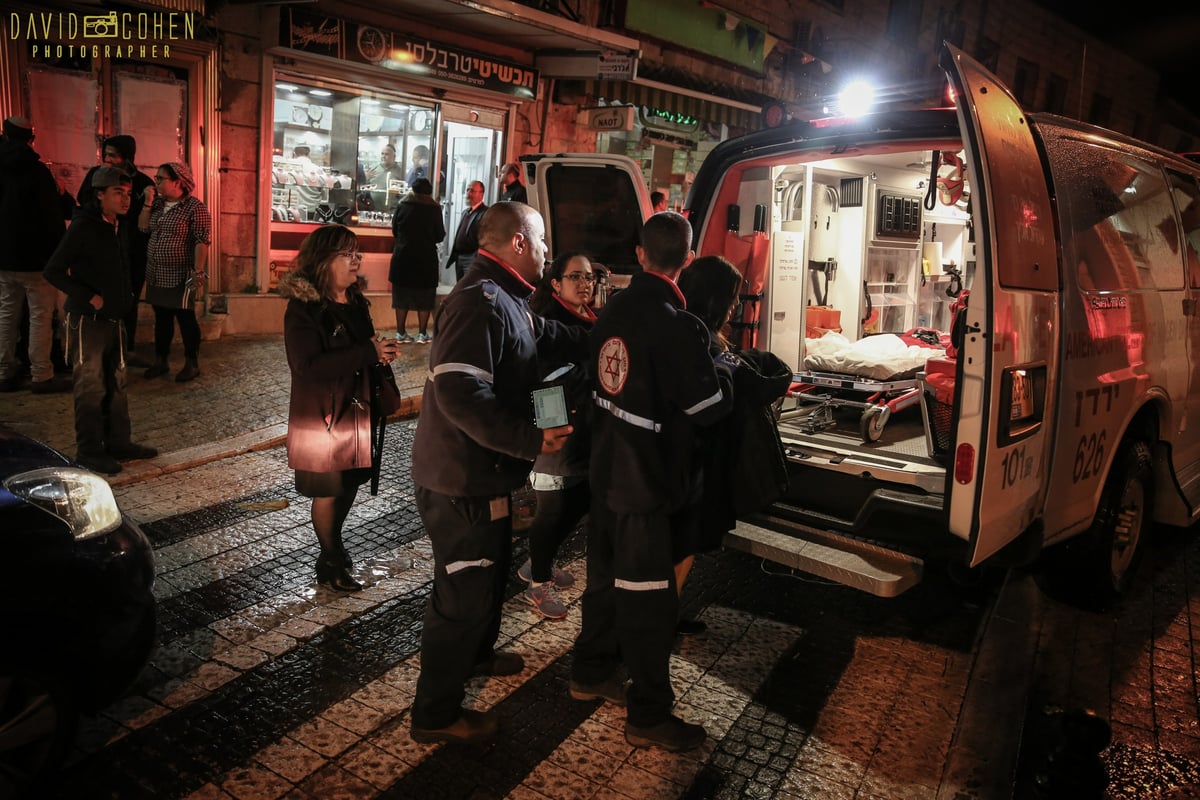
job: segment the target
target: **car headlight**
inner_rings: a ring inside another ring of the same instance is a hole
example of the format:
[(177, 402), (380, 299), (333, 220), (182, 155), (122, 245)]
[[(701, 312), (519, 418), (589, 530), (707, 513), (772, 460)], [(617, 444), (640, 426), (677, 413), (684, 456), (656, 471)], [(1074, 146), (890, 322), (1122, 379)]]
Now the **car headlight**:
[(99, 475), (78, 468), (58, 467), (41, 469), (15, 475), (3, 481), (5, 488), (15, 496), (49, 513), (65, 522), (76, 540), (86, 539), (106, 533), (118, 527), (122, 517), (109, 484)]

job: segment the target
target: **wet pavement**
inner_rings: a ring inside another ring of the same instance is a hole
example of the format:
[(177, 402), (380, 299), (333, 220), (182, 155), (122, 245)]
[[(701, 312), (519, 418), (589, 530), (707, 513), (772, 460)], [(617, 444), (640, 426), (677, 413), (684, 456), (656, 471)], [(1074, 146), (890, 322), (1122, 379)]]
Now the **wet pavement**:
[[(1109, 798), (1200, 797), (1200, 721), (1196, 644), (1200, 631), (1200, 538), (1186, 531), (1160, 530), (1130, 597), (1109, 613), (1081, 612), (1041, 590), (1032, 574), (1014, 571), (966, 592), (936, 576), (897, 599), (885, 600), (798, 576), (734, 551), (700, 557), (684, 594), (685, 610), (709, 622), (706, 636), (679, 639), (671, 668), (681, 715), (706, 725), (710, 743), (691, 755), (634, 750), (621, 737), (623, 712), (569, 699), (565, 689), (583, 582), (582, 534), (567, 541), (562, 560), (581, 582), (564, 593), (570, 612), (566, 621), (541, 620), (522, 602), (512, 581), (501, 643), (525, 656), (528, 668), (517, 677), (472, 681), (468, 696), (476, 708), (497, 708), (506, 735), (488, 748), (418, 746), (407, 737), (408, 714), (419, 663), (420, 616), (430, 587), (431, 555), (412, 501), (407, 461), (413, 422), (392, 422), (379, 496), (361, 493), (347, 526), (347, 542), (367, 591), (343, 596), (314, 586), (315, 552), (306, 499), (296, 496), (281, 443), (286, 421), (287, 371), (280, 337), (236, 337), (203, 344), (200, 379), (190, 384), (130, 377), (134, 437), (164, 451), (158, 458), (136, 463), (112, 480), (124, 512), (140, 522), (157, 549), (160, 641), (151, 663), (125, 699), (85, 723), (56, 797), (63, 798), (666, 798), (917, 798), (1100, 797), (1075, 792), (1089, 768), (1052, 757), (1054, 709), (1092, 708), (1113, 722), (1113, 742), (1100, 757)], [(69, 396), (0, 395), (0, 420), (73, 453)], [(414, 345), (396, 366), (403, 394), (419, 394), (428, 350)]]

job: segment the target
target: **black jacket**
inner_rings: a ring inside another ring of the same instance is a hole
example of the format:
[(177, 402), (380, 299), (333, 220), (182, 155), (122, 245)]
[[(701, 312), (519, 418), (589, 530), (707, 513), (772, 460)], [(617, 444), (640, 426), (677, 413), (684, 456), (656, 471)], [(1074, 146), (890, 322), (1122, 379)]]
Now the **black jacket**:
[[(144, 280), (149, 232), (142, 232), (137, 225), (139, 215), (145, 203), (144, 192), (147, 187), (155, 185), (153, 179), (135, 168), (131, 174), (132, 184), (130, 191), (130, 208), (126, 215), (121, 217), (120, 233), (125, 239), (131, 274), (138, 280)], [(92, 179), (99, 165), (90, 169), (83, 181), (77, 194), (77, 200), (80, 205), (86, 205), (93, 201)]]
[(464, 228), (461, 217), (456, 232), (451, 251), (448, 257), (447, 266), (453, 266), (460, 257), (473, 257), (479, 246), (477, 233), (480, 221), (484, 213), (488, 208), (487, 204), (481, 203), (478, 207), (464, 211), (464, 215), (467, 220)]
[(395, 242), (389, 270), (389, 281), (395, 286), (410, 288), (436, 288), (439, 281), (439, 266), (437, 256), (437, 244), (444, 240), (445, 232), (440, 205), (430, 195), (419, 195), (410, 191), (402, 199), (395, 210), (392, 226)]
[(696, 429), (718, 421), (731, 410), (730, 373), (724, 368), (720, 375), (709, 351), (709, 333), (703, 322), (685, 310), (685, 300), (673, 282), (656, 272), (646, 271), (633, 274), (628, 288), (616, 293), (601, 311), (589, 337), (595, 399), (591, 458), (589, 472), (594, 499), (621, 514), (672, 513), (689, 502), (699, 474), (695, 451)]
[[(67, 295), (64, 308), (69, 312), (113, 320), (120, 320), (133, 308), (135, 301), (132, 291), (123, 240), (116, 226), (103, 218), (97, 205), (92, 203), (79, 208), (61, 242), (45, 266), (44, 275), (49, 282)], [(104, 302), (99, 311), (93, 308), (90, 300), (98, 294)]]
[(412, 449), (412, 472), (414, 484), (448, 496), (500, 497), (523, 485), (542, 444), (542, 433), (534, 424), (530, 394), (543, 376), (542, 364), (581, 358), (585, 353), (585, 331), (546, 320), (531, 313), (525, 302), (534, 289), (509, 268), (480, 250), (470, 270), (446, 298), (436, 319), (430, 358), (430, 375), (424, 386), (421, 413)]
[[(793, 379), (792, 369), (772, 352), (746, 348), (735, 357), (740, 364), (733, 374), (733, 410), (727, 419), (708, 429), (700, 444), (700, 456), (703, 462), (703, 481), (696, 519), (697, 531), (695, 545), (696, 552), (704, 552), (720, 546), (726, 533), (734, 528), (738, 514), (761, 511), (780, 496), (787, 483), (787, 468), (772, 407), (775, 402), (785, 394)], [(711, 351), (715, 355), (721, 349), (714, 339)]]
[(379, 361), (373, 341), (375, 332), (366, 303), (337, 304), (322, 298), (314, 285), (300, 273), (290, 271), (279, 282), (279, 294), (289, 300), (284, 319), (284, 338), (291, 379), (287, 442), (288, 464), (294, 469), (318, 472), (339, 471), (355, 467), (348, 457), (347, 441), (359, 436), (357, 451), (370, 451), (370, 425), (363, 432), (356, 424), (353, 403), (369, 404), (369, 369)]
[(0, 271), (41, 272), (62, 238), (73, 207), (69, 197), (60, 192), (52, 174), (36, 152), (26, 143), (9, 140), (0, 143)]
[[(533, 472), (562, 477), (586, 476), (590, 451), (590, 419), (592, 414), (591, 389), (588, 365), (585, 360), (581, 362), (571, 362), (577, 367), (563, 380), (571, 413), (571, 421), (574, 431), (562, 449), (555, 453), (538, 455), (533, 466)], [(562, 303), (556, 295), (552, 295), (537, 312), (544, 318), (589, 331), (594, 323), (594, 318), (583, 317)], [(548, 364), (544, 371), (549, 372), (562, 365), (558, 364)]]

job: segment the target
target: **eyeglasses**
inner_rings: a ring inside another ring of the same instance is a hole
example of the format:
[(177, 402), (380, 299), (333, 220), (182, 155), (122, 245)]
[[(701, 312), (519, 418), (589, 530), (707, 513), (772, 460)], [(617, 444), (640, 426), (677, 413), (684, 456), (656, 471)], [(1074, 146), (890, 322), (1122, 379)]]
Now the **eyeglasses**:
[(584, 282), (590, 284), (594, 284), (596, 281), (596, 277), (594, 274), (580, 273), (572, 273), (562, 276), (566, 280), (570, 280), (574, 282)]
[(168, 176), (156, 175), (153, 180), (156, 183), (173, 180), (176, 180)]
[(353, 263), (361, 263), (363, 260), (363, 254), (360, 252), (344, 251), (340, 251), (335, 254), (340, 257), (348, 258)]

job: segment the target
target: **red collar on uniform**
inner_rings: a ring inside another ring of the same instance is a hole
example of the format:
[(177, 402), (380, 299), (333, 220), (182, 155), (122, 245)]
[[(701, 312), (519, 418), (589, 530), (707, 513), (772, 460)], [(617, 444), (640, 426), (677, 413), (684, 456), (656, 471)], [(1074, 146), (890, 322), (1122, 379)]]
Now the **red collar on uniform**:
[(493, 261), (508, 272), (524, 286), (528, 288), (531, 293), (536, 288), (525, 279), (511, 266), (496, 256), (481, 248), (476, 253)]
[(669, 285), (679, 300), (681, 306), (685, 311), (687, 307), (686, 300), (682, 293), (679, 289), (677, 283), (659, 272), (652, 270), (643, 270), (647, 274), (656, 277), (665, 282)]
[(556, 301), (565, 309), (570, 313), (579, 318), (589, 322), (595, 322), (597, 317), (593, 309), (584, 305), (584, 313), (581, 313), (577, 310), (564, 302), (560, 295), (554, 293), (551, 297)]

